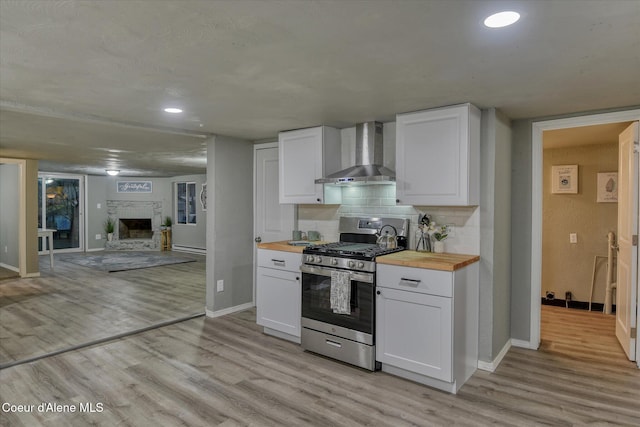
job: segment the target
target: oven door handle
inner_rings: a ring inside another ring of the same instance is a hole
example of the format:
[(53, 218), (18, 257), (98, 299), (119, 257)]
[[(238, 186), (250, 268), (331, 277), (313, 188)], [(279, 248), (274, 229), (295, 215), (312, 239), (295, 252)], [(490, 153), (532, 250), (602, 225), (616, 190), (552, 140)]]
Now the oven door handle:
[(373, 284), (374, 282), (374, 275), (370, 273), (358, 272), (336, 269), (302, 264), (300, 267), (301, 272), (311, 274), (329, 277), (331, 277), (331, 272), (334, 271), (341, 272), (345, 272), (349, 273), (351, 281), (356, 281)]

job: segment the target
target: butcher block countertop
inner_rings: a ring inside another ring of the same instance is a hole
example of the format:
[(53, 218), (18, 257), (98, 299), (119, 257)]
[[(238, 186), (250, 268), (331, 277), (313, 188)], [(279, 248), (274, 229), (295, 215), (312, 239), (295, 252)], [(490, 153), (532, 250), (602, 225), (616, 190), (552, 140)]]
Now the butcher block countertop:
[[(288, 241), (280, 241), (276, 242), (272, 242), (258, 243), (258, 249), (264, 249), (282, 251), (287, 252), (298, 253), (302, 254), (303, 250), (306, 246), (296, 246), (288, 244)], [(318, 241), (314, 244), (322, 244), (327, 242), (322, 241)]]
[(476, 255), (470, 255), (447, 253), (441, 253), (419, 252), (411, 250), (407, 250), (387, 255), (376, 257), (377, 264), (382, 264), (411, 267), (447, 271), (455, 271), (468, 265), (479, 261), (480, 257)]

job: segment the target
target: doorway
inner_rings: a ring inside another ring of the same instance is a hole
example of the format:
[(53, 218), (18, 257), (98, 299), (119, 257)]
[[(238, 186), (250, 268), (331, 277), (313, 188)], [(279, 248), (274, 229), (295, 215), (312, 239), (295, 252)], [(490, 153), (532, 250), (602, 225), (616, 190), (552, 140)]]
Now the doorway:
[[(531, 263), (531, 284), (530, 337), (529, 348), (538, 348), (540, 341), (540, 324), (542, 281), (542, 255), (543, 181), (543, 131), (554, 130), (623, 122), (639, 121), (640, 117), (640, 109), (632, 110), (553, 120), (533, 123), (532, 128), (532, 240)], [(639, 346), (638, 339), (635, 346)], [(633, 286), (639, 286), (636, 282)]]
[[(49, 173), (38, 173), (38, 228), (43, 228), (56, 230), (53, 234), (53, 248), (55, 252), (75, 252), (84, 251), (84, 177), (77, 175), (65, 175)], [(49, 250), (47, 241), (43, 239), (39, 244), (39, 250), (41, 254)]]
[[(608, 277), (608, 233), (617, 234), (618, 207), (617, 198), (618, 146), (619, 135), (629, 126), (630, 122), (608, 124), (544, 131), (543, 136), (543, 184), (542, 253), (541, 324), (541, 347), (550, 351), (593, 358), (606, 348), (611, 360), (627, 360), (615, 337), (615, 314), (604, 314)], [(611, 274), (615, 277), (615, 257), (613, 257)], [(598, 184), (610, 180), (608, 187)], [(565, 186), (561, 185), (561, 180), (568, 180)], [(610, 302), (606, 313), (611, 313)]]

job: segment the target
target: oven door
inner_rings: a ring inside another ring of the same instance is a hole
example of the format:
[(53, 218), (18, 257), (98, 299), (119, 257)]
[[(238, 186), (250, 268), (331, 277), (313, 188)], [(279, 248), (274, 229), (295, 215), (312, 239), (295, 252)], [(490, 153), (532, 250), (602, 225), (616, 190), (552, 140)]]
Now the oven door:
[(302, 274), (302, 309), (303, 327), (306, 319), (312, 320), (306, 323), (312, 330), (319, 322), (340, 327), (349, 330), (356, 331), (360, 334), (370, 335), (366, 341), (372, 341), (375, 316), (374, 304), (375, 300), (375, 279), (373, 273), (350, 272), (351, 286), (350, 304), (351, 312), (347, 314), (340, 314), (334, 313), (330, 303), (331, 289), (331, 272), (344, 270), (314, 266), (304, 264), (300, 267)]

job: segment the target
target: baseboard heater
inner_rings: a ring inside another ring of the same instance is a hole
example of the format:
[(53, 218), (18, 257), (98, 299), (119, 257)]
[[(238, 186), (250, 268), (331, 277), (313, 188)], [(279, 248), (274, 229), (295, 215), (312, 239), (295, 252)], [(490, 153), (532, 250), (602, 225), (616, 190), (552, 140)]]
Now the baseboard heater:
[(205, 255), (206, 253), (206, 248), (202, 248), (186, 246), (182, 245), (172, 245), (172, 250), (180, 252), (184, 252), (198, 254)]

